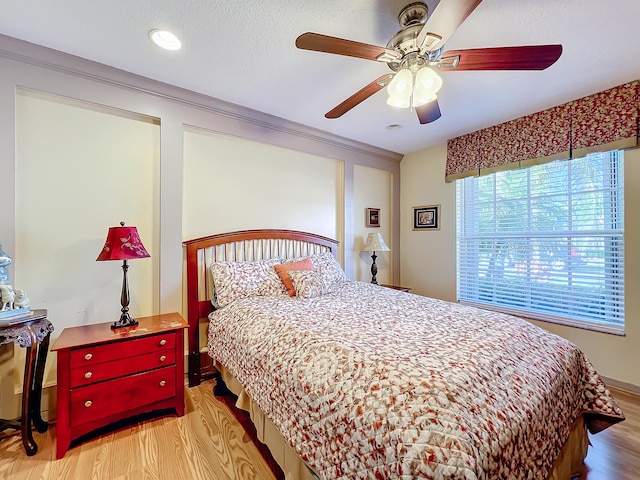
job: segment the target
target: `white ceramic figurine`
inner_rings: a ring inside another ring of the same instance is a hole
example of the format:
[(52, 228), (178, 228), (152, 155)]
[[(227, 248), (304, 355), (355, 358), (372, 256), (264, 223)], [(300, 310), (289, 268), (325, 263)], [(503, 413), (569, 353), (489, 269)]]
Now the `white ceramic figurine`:
[(14, 307), (15, 309), (24, 308), (30, 308), (30, 300), (28, 296), (26, 291), (22, 289), (15, 289), (15, 294)]
[(0, 311), (14, 310), (15, 293), (11, 285), (0, 285), (1, 306)]

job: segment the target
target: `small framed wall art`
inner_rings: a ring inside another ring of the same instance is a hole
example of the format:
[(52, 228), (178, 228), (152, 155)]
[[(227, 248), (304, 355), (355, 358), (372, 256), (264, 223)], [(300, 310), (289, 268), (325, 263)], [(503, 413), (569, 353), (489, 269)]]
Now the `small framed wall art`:
[(423, 206), (413, 207), (413, 230), (440, 230), (440, 205), (430, 205), (428, 206)]
[(380, 227), (380, 209), (376, 208), (366, 208), (365, 217), (365, 221), (366, 227)]

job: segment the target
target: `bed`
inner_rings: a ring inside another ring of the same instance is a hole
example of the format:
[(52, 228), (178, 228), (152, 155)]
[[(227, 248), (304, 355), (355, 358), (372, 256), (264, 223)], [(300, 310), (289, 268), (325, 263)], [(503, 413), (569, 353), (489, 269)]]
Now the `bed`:
[[(576, 346), (521, 319), (346, 279), (337, 261), (337, 241), (316, 235), (288, 230), (253, 230), (215, 235), (185, 242), (186, 250), (189, 335), (189, 381), (192, 386), (214, 373), (238, 398), (236, 405), (250, 413), (260, 441), (266, 444), (288, 479), (418, 478), (485, 479), (503, 478), (568, 479), (581, 473), (588, 444), (587, 431), (598, 432), (625, 418), (589, 361)], [(275, 266), (286, 270), (296, 295), (292, 298)], [(206, 348), (200, 347), (200, 332), (204, 323), (209, 332)]]

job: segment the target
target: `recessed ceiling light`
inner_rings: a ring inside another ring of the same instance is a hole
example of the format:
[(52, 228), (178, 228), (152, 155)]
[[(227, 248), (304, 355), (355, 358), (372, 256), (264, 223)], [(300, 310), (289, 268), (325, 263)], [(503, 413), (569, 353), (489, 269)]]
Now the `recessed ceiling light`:
[(155, 44), (164, 49), (175, 51), (181, 49), (181, 42), (177, 36), (173, 33), (167, 30), (158, 29), (154, 29), (149, 32), (150, 38)]

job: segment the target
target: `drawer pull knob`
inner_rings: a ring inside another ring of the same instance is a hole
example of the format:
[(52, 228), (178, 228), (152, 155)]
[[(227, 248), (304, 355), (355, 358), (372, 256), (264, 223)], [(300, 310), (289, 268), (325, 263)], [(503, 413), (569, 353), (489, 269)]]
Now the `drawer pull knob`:
[(166, 345), (167, 342), (166, 339), (162, 339), (159, 343), (161, 347), (162, 346)]
[(163, 362), (166, 360), (166, 356), (164, 355), (163, 354), (160, 358), (160, 361)]
[(84, 377), (87, 379), (88, 379), (92, 377), (92, 373), (93, 372), (89, 371), (85, 373)]
[(84, 358), (86, 359), (84, 360), (91, 360), (93, 356), (92, 353), (87, 353)]
[(87, 400), (84, 404), (85, 407), (87, 408), (92, 406), (92, 402), (91, 400)]
[(166, 381), (165, 380), (161, 380), (163, 381), (160, 381), (160, 386), (163, 387), (166, 385)]

